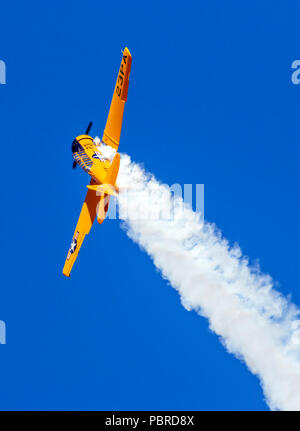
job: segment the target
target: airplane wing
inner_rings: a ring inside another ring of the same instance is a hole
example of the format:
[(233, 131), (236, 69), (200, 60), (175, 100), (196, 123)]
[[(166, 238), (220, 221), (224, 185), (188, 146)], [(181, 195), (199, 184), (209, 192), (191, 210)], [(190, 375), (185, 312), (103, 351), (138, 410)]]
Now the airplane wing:
[(113, 96), (107, 121), (102, 139), (105, 143), (111, 146), (117, 150), (119, 145), (122, 124), (124, 108), (127, 97), (128, 92), (129, 78), (131, 67), (132, 58), (127, 46), (124, 51)]
[(72, 268), (76, 260), (79, 251), (85, 237), (85, 235), (89, 233), (95, 218), (96, 214), (97, 205), (99, 202), (99, 198), (94, 190), (88, 190), (85, 200), (82, 207), (81, 211), (71, 244), (67, 256), (63, 270), (63, 274), (69, 277)]

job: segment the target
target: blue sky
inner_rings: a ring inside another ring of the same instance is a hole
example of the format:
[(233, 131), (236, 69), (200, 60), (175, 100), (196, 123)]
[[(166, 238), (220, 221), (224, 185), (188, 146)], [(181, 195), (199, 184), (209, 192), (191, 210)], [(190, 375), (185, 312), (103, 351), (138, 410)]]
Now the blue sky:
[(264, 272), (271, 274), (278, 283), (278, 289), (300, 305), (297, 274), (299, 253), (299, 127), (300, 87), (291, 83), (291, 63), (300, 57), (298, 28), (300, 7), (298, 2), (260, 1), (163, 2), (153, 1), (146, 6), (143, 2), (55, 1), (46, 4), (38, 1), (7, 3), (1, 6), (0, 57), (7, 65), (7, 84), (0, 87), (2, 161), (1, 262), (0, 319), (7, 323), (7, 344), (0, 346), (1, 409), (190, 410), (267, 410), (257, 378), (248, 372), (245, 365), (226, 352), (215, 334), (211, 333), (206, 320), (183, 308), (177, 294), (160, 276), (149, 259), (120, 229), (119, 221), (107, 221), (101, 226), (95, 225), (84, 243), (70, 279), (63, 278), (61, 271), (86, 190), (87, 176), (78, 169), (73, 172), (70, 147), (73, 138), (84, 131), (89, 121), (94, 120), (93, 134), (102, 135), (123, 47), (128, 45), (133, 57), (132, 72), (120, 148), (166, 183), (205, 183), (205, 216), (208, 221), (215, 222), (232, 244), (236, 241), (253, 262), (258, 259)]

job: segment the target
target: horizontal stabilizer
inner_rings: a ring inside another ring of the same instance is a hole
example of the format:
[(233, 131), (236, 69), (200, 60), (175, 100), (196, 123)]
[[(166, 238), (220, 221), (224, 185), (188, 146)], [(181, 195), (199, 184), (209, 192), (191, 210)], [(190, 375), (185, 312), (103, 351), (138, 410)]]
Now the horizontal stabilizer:
[(117, 196), (117, 191), (115, 187), (110, 184), (101, 184), (99, 185), (89, 185), (86, 187), (90, 190), (93, 190), (97, 192), (98, 195), (107, 194), (115, 196)]

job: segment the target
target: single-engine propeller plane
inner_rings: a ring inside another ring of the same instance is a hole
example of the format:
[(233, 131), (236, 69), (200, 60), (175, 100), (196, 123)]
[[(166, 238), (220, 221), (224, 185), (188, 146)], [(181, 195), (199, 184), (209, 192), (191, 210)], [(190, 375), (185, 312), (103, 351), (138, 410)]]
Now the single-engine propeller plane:
[[(72, 142), (73, 164), (73, 169), (78, 165), (91, 176), (90, 184), (87, 186), (88, 190), (78, 221), (67, 256), (63, 270), (63, 274), (69, 277), (72, 268), (76, 260), (77, 256), (86, 234), (88, 234), (96, 217), (100, 224), (105, 220), (108, 209), (110, 195), (115, 195), (119, 192), (116, 183), (120, 162), (120, 154), (117, 152), (119, 144), (125, 103), (127, 99), (129, 80), (132, 58), (128, 48), (125, 48), (123, 54), (121, 63), (115, 87), (107, 120), (103, 136), (99, 145), (89, 134), (92, 124), (90, 122), (84, 135), (79, 136)], [(113, 155), (114, 150), (115, 154), (112, 160), (108, 155), (109, 153)]]

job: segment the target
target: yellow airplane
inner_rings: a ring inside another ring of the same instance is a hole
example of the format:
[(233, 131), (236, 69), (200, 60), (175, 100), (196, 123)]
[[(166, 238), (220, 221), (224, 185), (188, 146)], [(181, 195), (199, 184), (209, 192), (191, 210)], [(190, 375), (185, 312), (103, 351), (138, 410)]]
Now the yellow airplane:
[(107, 157), (107, 153), (118, 150), (122, 124), (124, 108), (127, 97), (132, 58), (127, 46), (124, 51), (107, 120), (101, 143), (98, 145), (88, 134), (93, 123), (89, 124), (85, 134), (77, 137), (72, 144), (72, 151), (74, 160), (73, 169), (78, 165), (91, 176), (90, 184), (87, 186), (88, 190), (78, 221), (67, 256), (63, 270), (63, 274), (69, 277), (72, 268), (76, 260), (77, 256), (86, 234), (89, 233), (96, 216), (100, 225), (103, 222), (106, 216), (108, 209), (110, 195), (115, 195), (119, 192), (116, 183), (120, 162), (120, 154), (116, 152), (112, 161)]

